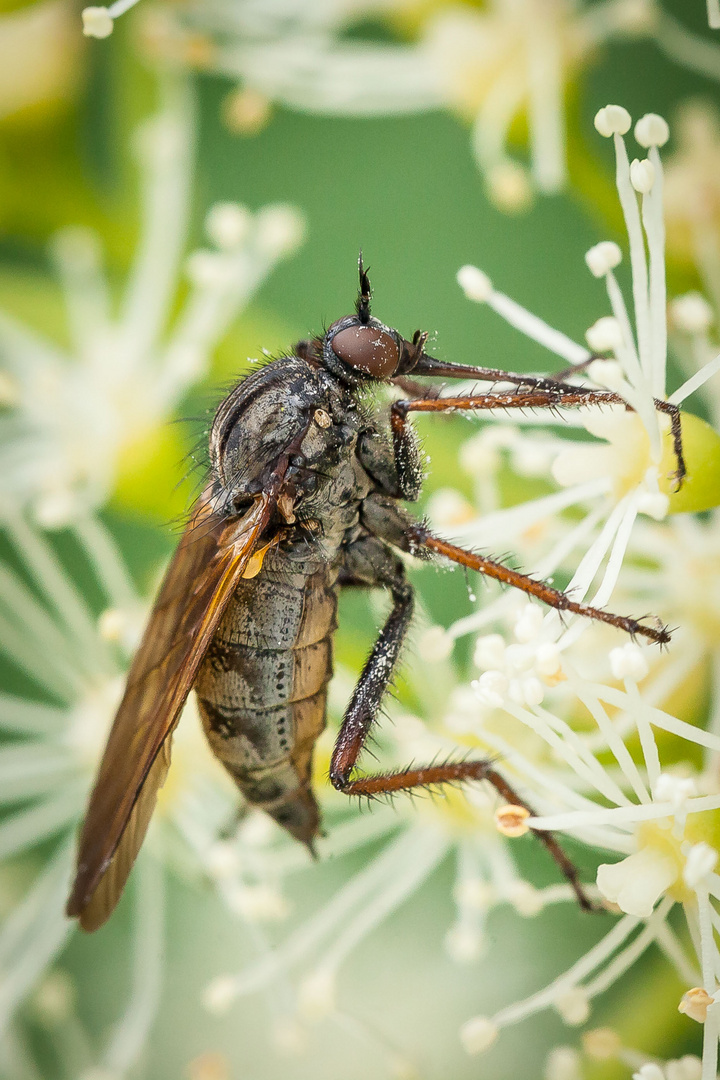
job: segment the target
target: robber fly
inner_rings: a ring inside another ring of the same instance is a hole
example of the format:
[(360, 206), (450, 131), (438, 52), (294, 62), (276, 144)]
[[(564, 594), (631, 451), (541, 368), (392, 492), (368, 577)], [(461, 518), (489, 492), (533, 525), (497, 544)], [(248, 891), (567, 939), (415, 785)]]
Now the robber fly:
[[(392, 595), (392, 610), (365, 665), (344, 716), (331, 759), (330, 780), (338, 791), (366, 797), (469, 780), (488, 780), (509, 803), (526, 805), (489, 760), (461, 760), (374, 775), (357, 775), (356, 765), (394, 672), (413, 613), (413, 595), (399, 552), (424, 557), (441, 556), (519, 589), (559, 610), (595, 619), (664, 645), (670, 638), (666, 629), (579, 603), (549, 585), (436, 537), (399, 504), (419, 498), (422, 476), (420, 454), (408, 417), (411, 412), (529, 408), (554, 409), (596, 403), (626, 404), (617, 395), (564, 381), (441, 362), (424, 352), (428, 334), (417, 332), (410, 341), (370, 315), (370, 281), (359, 260), (360, 287), (355, 313), (335, 321), (322, 336), (298, 343), (292, 355), (274, 360), (241, 381), (220, 404), (210, 431), (211, 474), (170, 564), (134, 661), (103, 757), (80, 837), (77, 874), (67, 909), (87, 931), (97, 929), (114, 910), (141, 844), (170, 763), (171, 737), (188, 694), (194, 686), (207, 739), (249, 805), (261, 808), (311, 851), (321, 820), (311, 781), (313, 747), (324, 727), (339, 588), (344, 586), (383, 587)], [(505, 383), (512, 390), (447, 398), (413, 380), (418, 375)], [(360, 402), (372, 385), (395, 382), (407, 396), (390, 407), (390, 430)], [(537, 833), (573, 886), (583, 907), (590, 906), (573, 866), (550, 833)], [(679, 479), (684, 472), (677, 414), (672, 415)]]

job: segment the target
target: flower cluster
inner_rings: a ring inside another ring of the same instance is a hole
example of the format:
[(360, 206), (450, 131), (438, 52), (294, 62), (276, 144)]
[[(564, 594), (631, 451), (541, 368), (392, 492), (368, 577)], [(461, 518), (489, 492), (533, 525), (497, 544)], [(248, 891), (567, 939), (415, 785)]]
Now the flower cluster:
[[(146, 39), (152, 54), (217, 72), (239, 84), (225, 101), (224, 116), (231, 129), (252, 132), (268, 120), (272, 102), (323, 115), (391, 115), (447, 108), (471, 124), (473, 154), (484, 176), (490, 197), (502, 208), (516, 211), (528, 205), (535, 190), (549, 194), (562, 188), (567, 181), (565, 98), (578, 72), (592, 64), (600, 46), (611, 40), (649, 38), (671, 59), (716, 80), (720, 72), (720, 52), (708, 41), (695, 37), (651, 0), (606, 0), (598, 4), (580, 4), (567, 0), (495, 0), (483, 9), (472, 3), (432, 4), (393, 0), (381, 3), (329, 2), (314, 6), (294, 0), (242, 0), (232, 5), (206, 1), (147, 12)], [(109, 8), (89, 7), (84, 12), (85, 33), (104, 38), (112, 31), (113, 21), (136, 1), (120, 0)], [(384, 18), (400, 39), (395, 44), (347, 38), (347, 32), (368, 16)], [(530, 169), (511, 152), (513, 126), (520, 116), (528, 119)]]
[[(576, 623), (568, 626), (532, 607), (517, 612), (517, 600), (504, 595), (447, 631), (452, 639), (508, 618), (514, 619), (515, 644), (495, 633), (478, 638), (475, 656), (482, 673), (475, 684), (481, 710), (475, 729), (482, 742), (523, 768), (541, 813), (530, 826), (570, 832), (592, 846), (624, 856), (618, 863), (602, 863), (596, 876), (599, 895), (623, 915), (602, 941), (544, 990), (489, 1017), (474, 1017), (462, 1030), (467, 1048), (477, 1051), (492, 1043), (500, 1029), (552, 1004), (572, 1024), (586, 1021), (592, 999), (607, 988), (653, 943), (660, 947), (689, 987), (679, 1009), (704, 1024), (703, 1078), (715, 1077), (720, 1008), (716, 1004), (720, 958), (716, 941), (718, 885), (715, 822), (718, 806), (716, 730), (696, 727), (697, 702), (686, 693), (700, 670), (715, 672), (711, 693), (716, 694), (718, 635), (713, 610), (718, 582), (717, 510), (707, 522), (678, 512), (715, 506), (719, 491), (717, 434), (699, 419), (683, 413), (682, 431), (689, 472), (679, 489), (673, 477), (673, 456), (658, 400), (680, 405), (720, 370), (720, 358), (710, 358), (672, 394), (666, 394), (667, 341), (660, 147), (668, 138), (667, 124), (658, 116), (645, 116), (635, 125), (635, 136), (648, 157), (630, 162), (623, 137), (632, 124), (625, 110), (611, 105), (597, 113), (596, 128), (615, 143), (618, 191), (629, 235), (634, 317), (632, 323), (614, 272), (621, 260), (620, 247), (605, 240), (586, 254), (589, 270), (605, 282), (612, 314), (601, 317), (587, 332), (588, 349), (564, 337), (495, 289), (477, 268), (463, 268), (458, 278), (469, 297), (483, 302), (600, 385), (616, 390), (635, 411), (583, 409), (571, 419), (607, 445), (547, 436), (529, 443), (517, 428), (476, 436), (464, 459), (482, 485), (491, 482), (486, 457), (503, 445), (519, 470), (548, 463), (563, 491), (453, 527), (466, 538), (483, 543), (498, 529), (528, 555), (543, 576), (562, 573), (570, 551), (587, 548), (567, 586), (573, 597), (583, 598), (597, 577), (592, 604), (663, 602), (663, 615), (679, 626), (667, 655), (627, 642), (601, 651), (596, 629)], [(542, 775), (527, 750), (497, 738), (499, 709), (542, 738), (560, 775)], [(695, 956), (672, 930), (667, 917), (675, 904), (683, 904)], [(539, 531), (550, 506), (556, 511), (577, 510)], [(661, 751), (661, 731), (676, 737)], [(546, 812), (542, 801), (565, 809)], [(538, 533), (545, 556), (538, 561)], [(647, 1064), (638, 1075), (654, 1075)], [(676, 715), (662, 705), (675, 702)]]
[(54, 239), (53, 250), (65, 298), (71, 346), (68, 351), (0, 311), (0, 335), (5, 363), (0, 390), (6, 408), (0, 422), (0, 494), (14, 504), (27, 504), (41, 524), (56, 527), (105, 502), (115, 486), (120, 458), (169, 418), (187, 390), (205, 374), (213, 348), (275, 265), (298, 246), (303, 228), (299, 213), (289, 206), (268, 206), (253, 214), (237, 203), (218, 204), (210, 210), (205, 223), (212, 248), (193, 252), (184, 263), (190, 289), (182, 308), (169, 326), (168, 312), (177, 293), (186, 246), (193, 166), (195, 129), (193, 96), (186, 80), (169, 79), (164, 86), (165, 102), (159, 114), (146, 123), (135, 141), (142, 172), (142, 238), (123, 295), (116, 307), (103, 269), (98, 237), (87, 229), (67, 228)]

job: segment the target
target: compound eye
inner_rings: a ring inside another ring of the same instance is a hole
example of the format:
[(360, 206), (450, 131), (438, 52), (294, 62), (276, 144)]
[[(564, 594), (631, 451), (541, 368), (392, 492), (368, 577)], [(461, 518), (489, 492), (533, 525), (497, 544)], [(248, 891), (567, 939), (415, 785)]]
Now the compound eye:
[(392, 336), (377, 327), (362, 325), (355, 325), (342, 330), (332, 338), (331, 346), (336, 356), (347, 365), (358, 369), (374, 377), (382, 379), (392, 377), (396, 372), (400, 358), (398, 345)]

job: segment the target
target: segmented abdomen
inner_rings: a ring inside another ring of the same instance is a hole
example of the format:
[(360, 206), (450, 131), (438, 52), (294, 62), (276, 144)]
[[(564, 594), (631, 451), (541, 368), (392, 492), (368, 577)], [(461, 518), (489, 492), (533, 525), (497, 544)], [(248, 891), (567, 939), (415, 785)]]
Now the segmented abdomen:
[(332, 635), (336, 627), (337, 596), (335, 583), (337, 572), (317, 562), (312, 573), (301, 572), (281, 552), (270, 552), (258, 577), (241, 582), (225, 613), (201, 667), (195, 685), (204, 726), (212, 750), (228, 770), (249, 803), (263, 808), (298, 839), (310, 845), (318, 829), (319, 815), (310, 784), (313, 745), (325, 726), (327, 684), (332, 674)]

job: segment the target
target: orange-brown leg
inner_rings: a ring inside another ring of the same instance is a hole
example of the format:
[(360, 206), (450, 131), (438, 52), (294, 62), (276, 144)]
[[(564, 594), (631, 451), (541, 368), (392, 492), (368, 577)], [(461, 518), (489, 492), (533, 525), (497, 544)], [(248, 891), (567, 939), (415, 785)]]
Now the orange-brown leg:
[[(491, 558), (467, 551), (435, 536), (421, 523), (414, 523), (405, 529), (405, 540), (398, 544), (413, 553), (431, 551), (535, 597), (558, 611), (564, 611), (609, 624), (633, 636), (642, 636), (657, 644), (664, 645), (670, 641), (669, 631), (662, 624), (648, 625), (634, 618), (619, 615), (573, 600), (565, 593), (539, 580), (515, 570)], [(462, 398), (422, 399), (395, 402), (391, 408), (391, 421), (396, 468), (401, 492), (407, 498), (414, 498), (419, 481), (415, 445), (407, 417), (411, 411), (433, 412), (451, 409), (542, 407), (557, 407), (568, 403), (575, 404), (594, 399), (594, 395), (552, 395), (538, 391), (493, 395), (474, 395)], [(393, 536), (392, 543), (399, 543)]]
[[(359, 746), (355, 753), (342, 762), (338, 753), (333, 756), (334, 771), (331, 775), (335, 787), (347, 795), (372, 798), (383, 795), (469, 781), (488, 781), (509, 804), (524, 807), (532, 816), (533, 810), (494, 767), (494, 762), (488, 759), (471, 761), (451, 762), (351, 779), (350, 775), (360, 750)], [(532, 830), (546, 848), (573, 889), (580, 905), (585, 910), (596, 910), (596, 906), (587, 894), (579, 878), (577, 869), (555, 838), (553, 834), (544, 830)]]
[(626, 632), (632, 637), (640, 635), (657, 644), (664, 645), (670, 642), (670, 632), (662, 624), (655, 627), (646, 625), (631, 617), (619, 615), (572, 600), (567, 594), (554, 588), (543, 581), (517, 571), (497, 561), (466, 550), (434, 536), (426, 527), (419, 523), (409, 530), (410, 539), (420, 548), (424, 548), (493, 579), (518, 589), (561, 612), (565, 611), (608, 624)]
[[(490, 760), (450, 762), (373, 776), (357, 777), (353, 775), (370, 732), (377, 719), (383, 698), (391, 682), (411, 619), (413, 608), (413, 592), (405, 578), (402, 563), (379, 539), (365, 536), (346, 549), (343, 570), (348, 584), (370, 587), (377, 585), (387, 588), (393, 597), (393, 607), (364, 667), (347, 709), (332, 753), (329, 776), (334, 787), (345, 794), (370, 797), (442, 784), (486, 779), (510, 803), (532, 810), (497, 771)], [(593, 905), (580, 884), (576, 869), (551, 833), (537, 830), (536, 834), (546, 847), (573, 888), (582, 907), (589, 911)]]
[[(518, 388), (516, 393), (503, 394), (473, 395), (462, 398), (438, 398), (435, 393), (429, 393), (423, 401), (413, 393), (415, 400), (395, 403), (392, 408), (393, 431), (395, 432), (399, 418), (411, 411), (485, 410), (499, 408), (547, 408), (552, 409), (593, 405), (621, 405), (628, 410), (633, 410), (621, 396), (611, 391), (578, 386), (563, 381), (564, 372), (554, 377), (536, 377), (489, 368), (479, 368), (442, 362), (424, 355), (412, 371), (413, 375), (430, 375), (434, 377), (512, 383)], [(687, 474), (683, 451), (680, 408), (662, 399), (654, 399), (655, 409), (670, 417), (673, 446), (677, 465), (674, 480), (678, 490)]]

